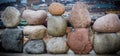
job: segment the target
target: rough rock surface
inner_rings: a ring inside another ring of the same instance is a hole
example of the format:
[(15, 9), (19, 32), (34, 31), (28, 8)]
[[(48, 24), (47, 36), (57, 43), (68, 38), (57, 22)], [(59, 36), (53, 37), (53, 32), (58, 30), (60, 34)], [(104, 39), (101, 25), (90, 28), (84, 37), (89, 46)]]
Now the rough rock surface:
[(67, 24), (65, 19), (61, 16), (51, 16), (49, 17), (48, 17), (47, 30), (49, 35), (57, 37), (60, 36), (64, 36), (66, 33)]
[(91, 51), (92, 47), (92, 43), (91, 45), (89, 34), (87, 29), (83, 28), (78, 28), (74, 29), (74, 31), (68, 34), (68, 42), (67, 40), (68, 45), (72, 51), (73, 51), (77, 54), (87, 54)]
[(44, 38), (44, 37), (46, 34), (46, 27), (42, 25), (37, 25), (35, 26), (25, 26), (23, 29), (24, 36), (25, 35), (29, 36), (28, 37), (28, 38), (33, 39), (40, 39)]
[(45, 44), (43, 40), (30, 40), (24, 45), (23, 52), (24, 53), (36, 54), (40, 54), (45, 53), (45, 48), (46, 48)]
[(93, 45), (94, 47), (94, 51), (98, 54), (114, 54), (120, 50), (120, 37), (115, 33), (95, 33), (94, 41), (94, 45)]
[(48, 9), (48, 10), (52, 15), (56, 16), (60, 16), (65, 12), (65, 8), (64, 5), (63, 5), (59, 3), (55, 2), (51, 4), (50, 5)]
[(67, 53), (68, 49), (68, 47), (66, 41), (66, 36), (62, 37), (54, 37), (49, 40), (46, 45), (47, 49), (46, 47), (48, 53), (61, 54)]
[(74, 28), (82, 28), (90, 26), (91, 20), (89, 13), (87, 9), (87, 6), (81, 2), (76, 2), (72, 9), (72, 10), (69, 17), (71, 18), (69, 20), (71, 24)]
[(23, 35), (21, 30), (17, 29), (6, 29), (2, 32), (1, 37), (1, 39), (3, 48), (7, 51), (20, 52), (22, 52), (23, 48)]
[(26, 20), (28, 24), (33, 25), (39, 25), (43, 24), (45, 20), (47, 17), (47, 12), (43, 10), (33, 11), (35, 10), (24, 10), (23, 15), (22, 13), (22, 17)]
[(17, 8), (11, 7), (10, 6), (6, 8), (3, 12), (1, 16), (1, 18), (3, 22), (3, 24), (7, 27), (16, 27), (20, 22), (20, 14), (19, 10), (15, 9)]
[(95, 21), (93, 25), (93, 29), (97, 32), (116, 32), (120, 31), (120, 21), (117, 15), (115, 14), (108, 14), (104, 16), (99, 18)]

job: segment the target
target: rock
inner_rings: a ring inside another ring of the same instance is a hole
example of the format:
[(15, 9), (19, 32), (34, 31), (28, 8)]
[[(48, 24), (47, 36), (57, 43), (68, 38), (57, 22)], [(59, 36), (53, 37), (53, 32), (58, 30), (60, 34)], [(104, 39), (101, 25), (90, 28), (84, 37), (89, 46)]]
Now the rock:
[(66, 20), (61, 16), (51, 16), (49, 17), (48, 17), (47, 30), (49, 35), (56, 37), (63, 36), (66, 34), (66, 30), (67, 26)]
[(120, 31), (120, 21), (117, 15), (115, 14), (108, 14), (104, 16), (99, 18), (95, 21), (93, 25), (93, 29), (97, 32), (116, 32)]
[(72, 51), (73, 51), (77, 54), (87, 54), (91, 51), (92, 47), (92, 42), (91, 44), (90, 39), (88, 31), (86, 28), (77, 28), (75, 29), (74, 30), (74, 31), (70, 33), (68, 33), (68, 42), (67, 40), (68, 45)]
[(1, 39), (3, 48), (7, 51), (20, 52), (22, 52), (23, 46), (23, 37), (22, 30), (16, 29), (6, 29), (2, 32), (1, 37)]
[(24, 44), (29, 41), (29, 37), (28, 39), (25, 35), (23, 39), (23, 44)]
[(120, 50), (120, 37), (115, 33), (95, 33), (94, 42), (94, 46), (93, 44), (94, 48), (94, 51), (98, 54), (114, 54), (118, 51)]
[(20, 10), (15, 9), (17, 8), (11, 7), (10, 6), (6, 8), (3, 12), (1, 16), (1, 18), (3, 22), (3, 24), (7, 27), (16, 27), (20, 22), (20, 15), (21, 15), (19, 11)]
[(46, 34), (46, 27), (42, 25), (37, 25), (35, 26), (25, 26), (23, 29), (24, 36), (25, 35), (29, 36), (28, 37), (28, 38), (33, 39), (42, 39)]
[(46, 48), (48, 53), (61, 54), (67, 53), (68, 49), (68, 47), (66, 41), (66, 36), (62, 37), (54, 37), (49, 40), (46, 45), (48, 45), (46, 47), (48, 48)]
[(60, 16), (65, 12), (65, 8), (64, 5), (63, 5), (59, 3), (55, 2), (51, 4), (50, 5), (48, 9), (48, 10), (52, 15), (56, 16)]
[(45, 44), (43, 40), (29, 40), (24, 46), (23, 53), (38, 54), (42, 54), (45, 53), (45, 48), (46, 48)]
[(28, 24), (33, 25), (39, 25), (43, 24), (47, 17), (47, 12), (43, 10), (33, 11), (35, 10), (27, 10), (29, 9), (25, 10), (24, 11), (22, 15), (22, 17), (26, 20)]
[(88, 11), (86, 5), (81, 2), (76, 2), (72, 9), (72, 10), (69, 17), (70, 19), (69, 20), (71, 24), (74, 28), (84, 28), (90, 26), (91, 22), (91, 19)]

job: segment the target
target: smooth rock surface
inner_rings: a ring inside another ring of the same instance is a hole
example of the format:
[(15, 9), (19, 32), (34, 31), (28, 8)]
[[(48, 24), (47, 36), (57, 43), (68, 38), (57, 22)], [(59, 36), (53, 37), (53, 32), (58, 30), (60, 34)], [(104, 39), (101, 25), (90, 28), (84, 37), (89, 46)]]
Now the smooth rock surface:
[(3, 22), (3, 24), (7, 27), (16, 27), (20, 22), (20, 15), (21, 15), (19, 11), (20, 10), (15, 9), (17, 8), (11, 7), (10, 6), (6, 8), (3, 12), (1, 16), (1, 18)]
[(6, 29), (2, 32), (1, 37), (1, 39), (3, 48), (7, 51), (20, 52), (22, 52), (23, 48), (23, 35), (22, 30), (16, 29)]
[(68, 47), (66, 41), (66, 36), (62, 37), (54, 37), (49, 40), (46, 45), (47, 49), (46, 47), (48, 53), (61, 54), (67, 53), (68, 49)]
[(50, 5), (48, 9), (48, 10), (52, 15), (56, 16), (60, 16), (65, 12), (65, 8), (64, 5), (63, 5), (60, 3), (55, 2), (51, 4)]
[(92, 47), (92, 42), (91, 44), (90, 37), (88, 31), (88, 29), (84, 28), (77, 28), (75, 29), (74, 30), (74, 31), (70, 33), (68, 33), (68, 42), (67, 40), (68, 45), (73, 52), (74, 50), (74, 53), (79, 54), (87, 54), (91, 51)]
[(72, 10), (69, 17), (70, 19), (69, 20), (71, 24), (74, 28), (84, 28), (90, 26), (91, 22), (91, 20), (87, 7), (84, 3), (80, 2), (76, 2), (72, 9)]
[(26, 20), (28, 24), (33, 25), (39, 25), (43, 24), (45, 20), (47, 17), (47, 12), (43, 10), (36, 10), (38, 11), (31, 10), (27, 10), (29, 9), (25, 10), (24, 11), (22, 15), (22, 17)]
[(99, 18), (95, 21), (93, 25), (93, 29), (97, 32), (116, 32), (120, 31), (120, 21), (117, 15), (115, 14), (108, 14), (104, 16)]
[(40, 39), (44, 38), (44, 37), (46, 34), (46, 30), (47, 30), (45, 26), (41, 25), (37, 25), (35, 26), (26, 26), (23, 28), (23, 32), (25, 36), (26, 35), (29, 37), (27, 38), (34, 39)]
[(120, 37), (115, 33), (95, 33), (94, 41), (94, 45), (93, 45), (94, 47), (94, 51), (98, 54), (114, 54), (120, 50)]
[(62, 36), (64, 36), (66, 33), (67, 24), (65, 19), (61, 16), (50, 16), (48, 17), (47, 30), (49, 35), (57, 37)]
[(23, 53), (38, 54), (42, 54), (45, 53), (45, 48), (46, 48), (45, 44), (43, 40), (29, 40), (24, 46)]

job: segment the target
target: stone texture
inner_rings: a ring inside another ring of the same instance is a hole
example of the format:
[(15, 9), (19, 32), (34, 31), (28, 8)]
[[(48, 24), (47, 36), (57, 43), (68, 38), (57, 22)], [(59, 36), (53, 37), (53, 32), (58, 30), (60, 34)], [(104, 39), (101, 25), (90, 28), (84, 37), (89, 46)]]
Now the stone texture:
[(45, 20), (47, 17), (47, 12), (43, 10), (36, 10), (38, 11), (31, 10), (27, 10), (29, 9), (25, 10), (24, 11), (22, 15), (22, 17), (26, 20), (28, 24), (33, 25), (39, 25), (43, 24)]
[(24, 36), (25, 35), (29, 36), (28, 37), (28, 38), (33, 39), (40, 39), (44, 38), (44, 37), (46, 34), (46, 27), (42, 25), (37, 25), (35, 26), (25, 26), (23, 29)]
[(118, 51), (120, 50), (120, 37), (115, 33), (95, 33), (94, 42), (94, 46), (93, 44), (94, 48), (94, 51), (98, 54), (114, 54)]
[(51, 4), (50, 5), (48, 9), (48, 10), (52, 15), (56, 16), (60, 16), (65, 12), (65, 8), (64, 5), (63, 5), (59, 3), (55, 2)]
[(62, 37), (54, 37), (49, 40), (46, 45), (48, 45), (46, 47), (48, 48), (46, 48), (48, 53), (61, 54), (67, 53), (68, 49), (68, 47), (66, 41), (66, 36)]
[(42, 54), (45, 53), (45, 48), (46, 48), (45, 44), (43, 40), (29, 40), (24, 46), (23, 53), (38, 54)]
[(69, 17), (70, 19), (69, 20), (71, 24), (74, 28), (84, 28), (90, 26), (91, 20), (89, 13), (87, 9), (87, 6), (81, 2), (76, 2), (72, 9), (72, 10)]
[(64, 36), (66, 34), (66, 30), (67, 24), (65, 19), (61, 16), (50, 16), (48, 17), (47, 30), (49, 35), (57, 37), (60, 36)]
[(1, 37), (1, 39), (3, 48), (7, 51), (20, 52), (22, 52), (23, 46), (23, 35), (21, 30), (17, 29), (6, 29), (2, 32)]
[(75, 29), (74, 30), (74, 31), (68, 34), (68, 42), (67, 40), (68, 45), (73, 52), (74, 50), (74, 53), (79, 54), (87, 54), (91, 51), (92, 47), (92, 43), (91, 45), (89, 34), (87, 29), (85, 28), (77, 28)]
[(10, 6), (6, 8), (3, 12), (1, 16), (1, 18), (3, 22), (3, 24), (7, 27), (16, 27), (20, 22), (20, 14), (19, 10), (15, 9), (17, 8), (11, 7)]
[(117, 15), (115, 14), (108, 14), (104, 16), (99, 18), (95, 21), (93, 25), (93, 29), (97, 32), (116, 32), (120, 31), (120, 21)]

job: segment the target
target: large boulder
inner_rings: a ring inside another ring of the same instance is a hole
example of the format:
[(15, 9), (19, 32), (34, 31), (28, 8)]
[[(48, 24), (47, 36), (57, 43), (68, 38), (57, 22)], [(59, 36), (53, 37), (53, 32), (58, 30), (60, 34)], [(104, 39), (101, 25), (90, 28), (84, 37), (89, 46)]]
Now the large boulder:
[(72, 9), (72, 10), (69, 17), (70, 19), (69, 20), (71, 24), (74, 28), (84, 28), (90, 26), (91, 22), (91, 19), (86, 5), (81, 2), (76, 2)]
[(27, 22), (28, 24), (33, 25), (39, 25), (43, 24), (45, 20), (47, 17), (47, 12), (43, 10), (37, 10), (37, 11), (26, 9), (28, 10), (24, 10), (22, 16)]
[(74, 31), (70, 33), (68, 33), (68, 42), (67, 40), (68, 45), (73, 52), (74, 50), (74, 53), (79, 54), (87, 54), (91, 51), (92, 47), (92, 43), (91, 43), (88, 31), (88, 29), (82, 28), (78, 28), (74, 29)]
[(26, 26), (23, 28), (23, 32), (25, 36), (26, 34), (28, 38), (33, 39), (40, 39), (44, 38), (44, 37), (46, 34), (46, 27), (42, 25), (38, 25), (34, 26)]
[(17, 8), (11, 7), (7, 7), (3, 12), (1, 16), (1, 18), (3, 22), (3, 24), (7, 27), (16, 27), (20, 22), (20, 15), (21, 15), (19, 11), (20, 10), (15, 9)]
[(60, 16), (65, 12), (65, 8), (64, 5), (63, 5), (59, 3), (55, 2), (51, 4), (50, 5), (48, 9), (48, 10), (52, 15), (56, 16)]
[(16, 29), (6, 29), (2, 32), (1, 37), (1, 39), (3, 48), (7, 51), (20, 52), (22, 52), (23, 48), (23, 35), (22, 30)]
[(54, 37), (49, 40), (48, 41), (46, 45), (47, 49), (46, 47), (48, 53), (61, 54), (67, 53), (68, 49), (68, 47), (66, 41), (66, 36), (62, 36), (64, 37)]
[(118, 51), (120, 50), (120, 37), (115, 33), (95, 33), (94, 42), (94, 46), (93, 44), (94, 48), (94, 51), (98, 54), (114, 54)]
[(116, 32), (120, 31), (120, 21), (117, 15), (115, 14), (108, 14), (104, 16), (99, 18), (95, 21), (93, 25), (93, 29), (97, 32)]
[(61, 16), (50, 16), (48, 17), (47, 30), (49, 35), (57, 37), (60, 36), (64, 36), (66, 33), (67, 24), (65, 19)]
[(43, 40), (30, 40), (24, 45), (23, 52), (24, 53), (37, 54), (41, 54), (45, 53), (45, 48), (46, 48), (45, 44)]

